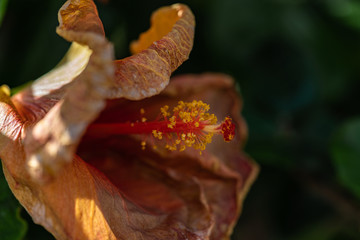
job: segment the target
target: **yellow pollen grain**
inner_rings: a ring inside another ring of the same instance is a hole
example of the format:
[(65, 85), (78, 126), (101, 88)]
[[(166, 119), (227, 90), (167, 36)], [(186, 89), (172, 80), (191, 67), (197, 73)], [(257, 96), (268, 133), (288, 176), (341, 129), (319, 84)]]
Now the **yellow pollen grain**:
[(146, 142), (144, 140), (143, 142), (142, 140), (141, 145), (142, 150), (145, 150), (146, 146)]
[(140, 114), (142, 115), (145, 114), (145, 111), (142, 107), (140, 110)]
[(171, 151), (176, 151), (177, 149), (176, 145), (168, 145), (168, 144), (164, 147)]
[(173, 129), (175, 127), (176, 123), (176, 117), (175, 116), (171, 116), (173, 117), (169, 118), (170, 123), (166, 126), (168, 126), (168, 128)]
[(184, 133), (182, 134), (181, 135), (181, 139), (184, 140), (186, 139), (186, 134)]
[(148, 120), (144, 117), (142, 117), (141, 121), (144, 122), (146, 122)]
[(155, 138), (158, 136), (157, 131), (158, 130), (152, 130), (152, 133)]
[(169, 107), (170, 106), (166, 105), (160, 109), (161, 113), (163, 116), (165, 118), (171, 115), (170, 114), (168, 111)]
[(160, 140), (162, 139), (162, 132), (155, 130), (153, 130), (152, 133), (154, 137)]

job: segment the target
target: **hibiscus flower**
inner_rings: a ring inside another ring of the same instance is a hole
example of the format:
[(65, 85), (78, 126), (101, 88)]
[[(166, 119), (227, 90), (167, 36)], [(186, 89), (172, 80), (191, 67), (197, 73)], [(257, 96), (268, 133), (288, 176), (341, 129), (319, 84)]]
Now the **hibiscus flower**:
[(241, 101), (234, 89), (234, 82), (229, 76), (218, 74), (186, 75), (175, 77), (169, 82), (171, 73), (187, 59), (192, 48), (195, 21), (190, 9), (185, 5), (177, 4), (159, 9), (152, 15), (152, 27), (130, 46), (134, 55), (124, 59), (114, 61), (112, 45), (107, 40), (94, 3), (90, 0), (69, 0), (59, 11), (59, 26), (56, 33), (73, 43), (67, 54), (57, 67), (11, 98), (10, 91), (5, 85), (0, 88), (0, 155), (5, 176), (13, 193), (35, 222), (42, 225), (58, 239), (228, 239), (240, 213), (243, 200), (257, 173), (257, 165), (241, 150), (247, 133), (245, 124), (240, 115)]

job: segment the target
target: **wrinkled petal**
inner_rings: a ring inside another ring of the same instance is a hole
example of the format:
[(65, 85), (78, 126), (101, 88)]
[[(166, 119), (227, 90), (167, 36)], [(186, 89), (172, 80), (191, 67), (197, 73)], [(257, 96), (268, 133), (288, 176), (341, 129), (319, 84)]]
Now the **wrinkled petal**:
[(12, 99), (17, 109), (25, 121), (31, 123), (35, 123), (44, 117), (49, 110), (60, 100), (64, 97), (66, 90), (71, 86), (71, 82), (84, 70), (87, 65), (92, 52), (87, 46), (73, 42), (67, 53), (59, 64), (52, 70), (38, 79), (26, 89), (13, 96)]
[[(74, 41), (75, 40), (79, 42), (87, 45), (92, 43), (92, 42), (96, 43), (95, 36), (100, 36), (99, 41), (103, 41), (100, 37), (105, 35), (104, 29), (101, 20), (99, 19), (97, 10), (95, 5), (92, 0), (70, 0), (65, 3), (59, 11), (58, 16), (60, 25), (57, 30), (58, 34), (70, 41)], [(90, 35), (94, 34), (94, 36)]]
[[(54, 97), (52, 93), (56, 90), (62, 89), (61, 93), (64, 93), (66, 89), (64, 86), (68, 84), (80, 74), (84, 70), (87, 65), (92, 52), (87, 46), (83, 45), (73, 42), (71, 46), (66, 54), (60, 63), (52, 70), (35, 81), (30, 87), (30, 91), (34, 97), (42, 101), (39, 105), (42, 104), (44, 107), (45, 100), (40, 97), (47, 96)], [(44, 115), (40, 115), (33, 120), (40, 119)], [(23, 101), (22, 102), (26, 103), (31, 101)], [(29, 117), (29, 114), (25, 114), (25, 116)], [(23, 110), (26, 107), (22, 106)], [(48, 111), (44, 111), (43, 114), (47, 112)], [(52, 107), (52, 105), (49, 106)]]
[(134, 55), (124, 59), (115, 62), (116, 74), (115, 81), (115, 85), (107, 96), (110, 98), (118, 98), (123, 97), (135, 100), (141, 99), (157, 94), (167, 86), (171, 73), (175, 70), (186, 60), (187, 60), (193, 45), (194, 31), (195, 24), (194, 17), (190, 9), (186, 5), (180, 4), (175, 4), (169, 7), (164, 7), (155, 12), (152, 16), (152, 25), (149, 31), (141, 35), (139, 40), (130, 45)]
[[(13, 101), (21, 113), (24, 119), (28, 120), (28, 126), (24, 140), (25, 149), (30, 173), (36, 179), (43, 181), (57, 173), (63, 165), (71, 161), (80, 138), (89, 123), (94, 120), (105, 105), (105, 93), (109, 88), (114, 75), (113, 60), (113, 48), (104, 36), (103, 28), (93, 1), (67, 1), (59, 11), (59, 20), (60, 24), (57, 29), (57, 33), (71, 42), (76, 42), (69, 51), (64, 64), (60, 64), (56, 69), (38, 80), (25, 92), (14, 96)], [(54, 84), (59, 84), (59, 88), (40, 96), (37, 89), (44, 90)], [(76, 67), (72, 68), (72, 63), (77, 63)], [(36, 121), (34, 126), (29, 125)], [(40, 117), (41, 121), (36, 122)]]
[(4, 157), (4, 149), (6, 149), (19, 139), (20, 137), (23, 122), (21, 118), (15, 108), (10, 98), (10, 90), (7, 86), (3, 85), (4, 86), (0, 86), (0, 145), (1, 153), (0, 158)]

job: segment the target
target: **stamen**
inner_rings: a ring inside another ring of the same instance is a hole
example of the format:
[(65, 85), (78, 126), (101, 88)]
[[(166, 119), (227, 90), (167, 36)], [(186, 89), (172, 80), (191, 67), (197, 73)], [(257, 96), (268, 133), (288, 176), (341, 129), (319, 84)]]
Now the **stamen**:
[(10, 96), (10, 92), (11, 92), (9, 87), (6, 85), (4, 84), (0, 86), (0, 91), (2, 91), (6, 96)]
[[(209, 105), (202, 102), (203, 101), (194, 101), (186, 103), (180, 100), (177, 106), (173, 108), (171, 114), (167, 105), (160, 109), (161, 115), (158, 120), (152, 121), (148, 121), (145, 117), (141, 117), (141, 121), (121, 123), (96, 123), (91, 125), (87, 132), (88, 135), (97, 137), (122, 134), (151, 135), (158, 143), (163, 143), (165, 148), (172, 151), (184, 151), (188, 146), (201, 151), (205, 150), (207, 144), (211, 142), (214, 134), (219, 134), (223, 136), (225, 142), (229, 142), (234, 138), (235, 132), (235, 126), (230, 118), (226, 117), (223, 122), (218, 125), (216, 115), (208, 113), (210, 109)], [(146, 146), (146, 142), (142, 140), (141, 145), (143, 150)], [(145, 112), (144, 109), (139, 110), (142, 116)], [(152, 148), (157, 148), (155, 143)]]

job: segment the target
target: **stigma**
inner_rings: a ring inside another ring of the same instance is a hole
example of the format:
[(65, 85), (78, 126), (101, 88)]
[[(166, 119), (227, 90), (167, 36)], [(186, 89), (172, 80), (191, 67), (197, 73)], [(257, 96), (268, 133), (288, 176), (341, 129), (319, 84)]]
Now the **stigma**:
[[(202, 151), (206, 149), (207, 144), (211, 143), (212, 139), (215, 134), (222, 135), (225, 142), (231, 141), (235, 135), (235, 126), (230, 117), (226, 117), (222, 122), (218, 123), (217, 118), (214, 114), (208, 113), (210, 109), (209, 105), (201, 101), (188, 102), (179, 101), (177, 106), (170, 111), (168, 106), (161, 107), (159, 117), (153, 121), (149, 121), (143, 116), (139, 121), (122, 123), (94, 123), (88, 128), (87, 135), (102, 136), (125, 134), (130, 134), (147, 136), (151, 136), (154, 150), (162, 146), (171, 151), (183, 151), (187, 148), (193, 148)], [(141, 143), (141, 148), (145, 149), (146, 144), (144, 139)], [(141, 115), (144, 115), (145, 109), (140, 109)]]

